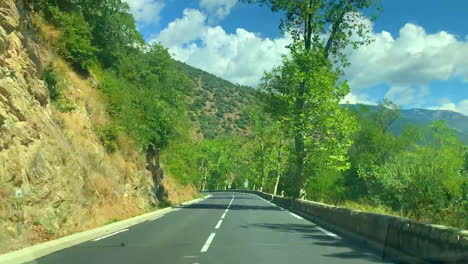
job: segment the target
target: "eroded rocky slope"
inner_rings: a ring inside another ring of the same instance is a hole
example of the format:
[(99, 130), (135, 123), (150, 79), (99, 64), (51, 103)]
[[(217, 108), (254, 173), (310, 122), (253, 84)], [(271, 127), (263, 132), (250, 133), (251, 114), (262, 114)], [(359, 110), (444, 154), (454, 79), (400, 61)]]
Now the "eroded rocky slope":
[[(156, 190), (161, 189), (153, 183), (160, 184), (162, 175), (158, 164), (147, 164), (147, 161), (158, 162), (154, 157), (143, 157), (127, 138), (119, 139), (124, 147), (111, 154), (107, 153), (93, 129), (97, 125), (107, 122), (105, 107), (99, 98), (99, 94), (90, 81), (73, 72), (48, 49), (44, 42), (37, 39), (31, 20), (21, 1), (1, 0), (0, 5), (0, 252), (4, 252), (100, 225), (139, 214), (154, 207), (157, 203)], [(49, 98), (49, 91), (43, 80), (43, 69), (52, 62), (61, 64), (68, 87), (66, 97), (74, 105), (74, 110), (64, 113), (59, 112)]]

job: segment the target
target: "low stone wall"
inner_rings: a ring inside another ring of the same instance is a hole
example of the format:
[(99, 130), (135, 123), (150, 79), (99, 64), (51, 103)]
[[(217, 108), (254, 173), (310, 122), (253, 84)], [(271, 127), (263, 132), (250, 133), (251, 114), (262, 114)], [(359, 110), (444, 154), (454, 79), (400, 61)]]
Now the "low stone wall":
[(340, 234), (363, 241), (381, 252), (384, 258), (404, 260), (409, 263), (427, 263), (468, 264), (468, 231), (444, 226), (419, 223), (403, 218), (348, 209), (310, 201), (292, 199), (255, 191), (239, 191), (256, 194), (277, 204), (299, 212), (306, 216)]

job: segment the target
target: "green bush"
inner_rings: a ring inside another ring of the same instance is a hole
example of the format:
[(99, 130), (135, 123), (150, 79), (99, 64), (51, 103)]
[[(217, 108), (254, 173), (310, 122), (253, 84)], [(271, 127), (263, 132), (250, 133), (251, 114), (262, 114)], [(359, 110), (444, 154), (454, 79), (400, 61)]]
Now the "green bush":
[(49, 91), (49, 95), (52, 101), (55, 101), (59, 99), (60, 95), (59, 82), (59, 78), (56, 73), (53, 69), (52, 67), (48, 67), (43, 73), (42, 79), (43, 79)]
[(97, 134), (100, 140), (106, 149), (110, 153), (114, 152), (118, 149), (118, 145), (117, 138), (118, 140), (119, 129), (117, 126), (113, 125), (106, 125), (97, 129)]
[(47, 16), (52, 23), (60, 28), (61, 32), (58, 44), (57, 51), (62, 57), (71, 63), (77, 69), (81, 71), (86, 71), (96, 60), (95, 54), (99, 50), (92, 45), (92, 40), (91, 27), (80, 13), (72, 12), (74, 13), (66, 13), (59, 10), (59, 8), (51, 6), (47, 10)]

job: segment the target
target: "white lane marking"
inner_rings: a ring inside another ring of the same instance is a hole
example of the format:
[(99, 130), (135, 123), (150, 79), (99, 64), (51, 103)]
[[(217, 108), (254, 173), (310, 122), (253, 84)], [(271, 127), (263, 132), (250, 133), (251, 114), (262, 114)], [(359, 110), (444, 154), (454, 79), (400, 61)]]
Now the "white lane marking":
[(224, 220), (219, 220), (216, 226), (215, 225), (215, 229), (219, 229), (223, 221)]
[(207, 240), (203, 246), (200, 252), (207, 252), (216, 234), (217, 233), (211, 233)]
[(228, 207), (225, 211), (226, 214), (229, 210), (229, 209)]
[(304, 219), (302, 217), (298, 215), (291, 212), (289, 212), (291, 215), (299, 219)]
[(164, 216), (165, 215), (162, 215), (158, 216), (148, 220), (146, 221), (153, 221), (160, 218)]
[(317, 226), (316, 228), (327, 235), (332, 237), (339, 238), (339, 236), (322, 228)]
[(220, 218), (223, 219), (224, 219), (226, 215), (226, 213), (223, 213), (222, 217)]
[(98, 241), (105, 238), (115, 235), (119, 233), (120, 233), (130, 230), (128, 229), (125, 229), (118, 231), (105, 236), (103, 236), (99, 238), (92, 240), (93, 241)]

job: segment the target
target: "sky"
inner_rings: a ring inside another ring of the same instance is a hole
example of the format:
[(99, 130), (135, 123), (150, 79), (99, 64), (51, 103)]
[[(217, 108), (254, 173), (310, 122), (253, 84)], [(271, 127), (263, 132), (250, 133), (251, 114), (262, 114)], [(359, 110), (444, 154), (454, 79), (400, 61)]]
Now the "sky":
[[(449, 110), (468, 115), (468, 29), (467, 24), (468, 0), (381, 0), (384, 11), (374, 23), (368, 22), (374, 43), (349, 52), (350, 67), (345, 69), (345, 76), (351, 88), (351, 92), (343, 102), (376, 104), (384, 98), (388, 98), (404, 108), (420, 108)], [(287, 53), (286, 47), (291, 41), (290, 36), (282, 34), (278, 28), (282, 16), (278, 13), (272, 13), (268, 8), (241, 3), (237, 0), (124, 0), (130, 5), (132, 13), (137, 21), (138, 28), (148, 42), (157, 42), (167, 47), (175, 59), (199, 68), (235, 83), (256, 87), (264, 73), (281, 64), (281, 56)]]

